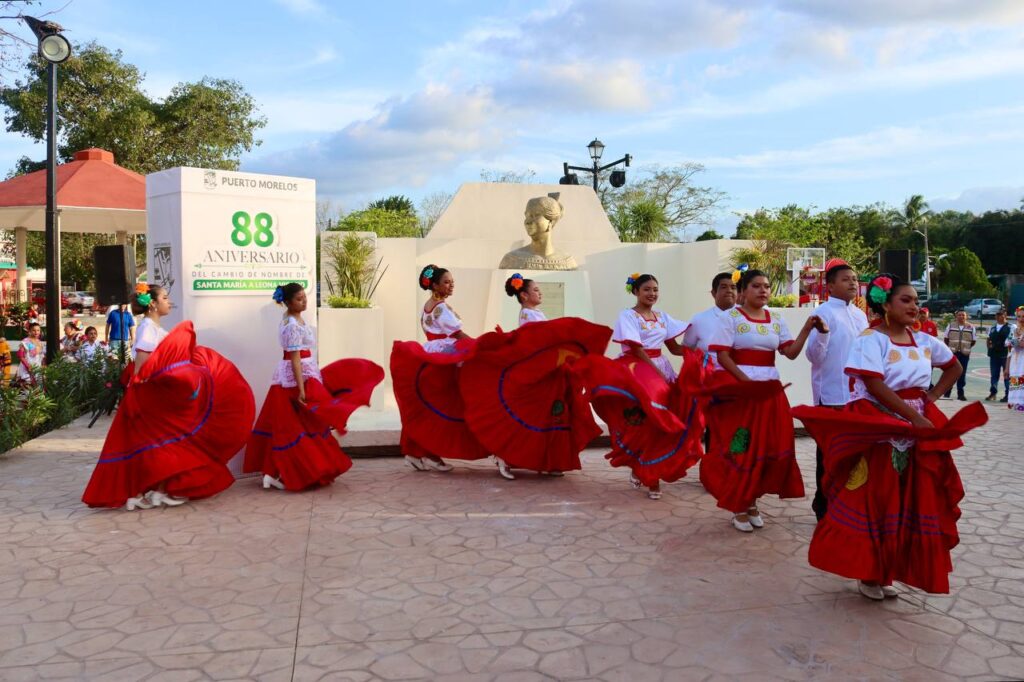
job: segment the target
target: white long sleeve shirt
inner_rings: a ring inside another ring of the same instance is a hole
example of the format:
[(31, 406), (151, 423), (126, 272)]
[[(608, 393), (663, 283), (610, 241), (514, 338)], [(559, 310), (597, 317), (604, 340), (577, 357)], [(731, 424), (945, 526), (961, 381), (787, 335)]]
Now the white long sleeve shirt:
[(716, 306), (711, 307), (695, 315), (690, 321), (690, 326), (683, 337), (683, 345), (709, 353), (712, 361), (717, 368), (717, 353), (707, 351), (708, 347), (719, 328), (729, 323), (729, 310), (722, 310)]
[(847, 404), (850, 399), (849, 382), (844, 370), (853, 342), (868, 326), (867, 315), (856, 306), (833, 297), (829, 299), (813, 312), (827, 324), (830, 332), (822, 335), (815, 329), (811, 331), (807, 341), (806, 355), (812, 366), (812, 393), (816, 404), (838, 406)]

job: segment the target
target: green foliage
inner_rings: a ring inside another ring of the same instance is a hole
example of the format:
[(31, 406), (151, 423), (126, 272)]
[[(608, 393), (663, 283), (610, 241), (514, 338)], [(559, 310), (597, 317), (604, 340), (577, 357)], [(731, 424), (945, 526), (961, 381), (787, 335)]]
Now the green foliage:
[(369, 208), (361, 211), (354, 211), (341, 218), (332, 230), (337, 231), (373, 232), (379, 237), (420, 237), (421, 235), (417, 218), (414, 214), (401, 213), (378, 208)]
[[(382, 259), (374, 263), (375, 247), (372, 239), (356, 234), (347, 234), (333, 237), (322, 243), (327, 273), (326, 279), (331, 295), (328, 299), (328, 306), (333, 307), (369, 307), (371, 298), (387, 270), (381, 271)], [(340, 303), (336, 305), (331, 300), (335, 300)]]
[(655, 231), (656, 238), (648, 241), (678, 241), (687, 227), (691, 225), (707, 225), (714, 219), (727, 195), (716, 189), (695, 184), (695, 178), (705, 170), (704, 166), (694, 163), (668, 167), (653, 166), (631, 171), (626, 185), (621, 188), (611, 188), (607, 183), (607, 173), (602, 174), (599, 183), (599, 193), (601, 200), (614, 224), (616, 215), (629, 215), (633, 206), (652, 203), (660, 208), (664, 219), (664, 229)]
[(664, 208), (656, 200), (649, 198), (644, 198), (625, 203), (620, 203), (610, 217), (610, 221), (617, 232), (621, 241), (626, 242), (663, 242), (674, 241), (672, 233), (668, 225)]
[[(837, 257), (842, 258), (859, 270), (870, 268), (873, 264), (874, 249), (866, 245), (860, 233), (860, 227), (856, 211), (851, 209), (832, 209), (825, 212), (813, 213), (813, 207), (805, 208), (793, 204), (777, 209), (760, 209), (753, 214), (745, 215), (737, 227), (736, 238), (785, 243), (781, 254), (784, 273), (786, 247), (816, 247), (825, 249), (827, 258)], [(777, 264), (773, 262), (771, 266), (774, 270)]]
[(713, 229), (709, 229), (704, 232), (697, 237), (694, 241), (706, 241), (724, 239), (724, 236), (719, 233)]
[(970, 292), (979, 295), (994, 295), (994, 289), (988, 281), (985, 271), (980, 260), (977, 255), (966, 247), (961, 247), (952, 251), (943, 258), (937, 261), (933, 273), (937, 287), (946, 290), (957, 290)]
[(415, 215), (415, 207), (412, 201), (408, 198), (402, 195), (392, 195), (385, 198), (379, 199), (370, 203), (367, 207), (369, 209), (380, 209), (408, 215)]
[(361, 309), (371, 307), (371, 304), (368, 300), (351, 296), (331, 295), (327, 299), (328, 306), (332, 308), (357, 308)]
[[(93, 247), (99, 245), (111, 245), (116, 243), (116, 235), (108, 234), (78, 233), (64, 232), (60, 236), (61, 256), (61, 283), (79, 290), (93, 291), (95, 287), (94, 274)], [(45, 268), (45, 233), (41, 231), (31, 231), (27, 233), (26, 246), (26, 260), (29, 268)], [(136, 265), (145, 265), (145, 244), (144, 237), (138, 236), (135, 241)]]
[(768, 305), (771, 308), (787, 308), (796, 307), (799, 301), (799, 297), (796, 294), (788, 294), (774, 295), (769, 298)]
[(0, 388), (0, 452), (4, 452), (50, 430), (64, 426), (88, 411), (95, 410), (98, 403), (108, 394), (111, 387), (116, 385), (126, 359), (97, 353), (91, 361), (77, 362), (61, 355), (51, 364), (42, 368), (38, 385), (30, 387), (10, 386)]
[(994, 274), (1017, 273), (1024, 273), (1024, 210), (988, 212), (972, 220), (968, 228), (963, 231), (963, 245), (978, 256), (984, 266), (986, 272)]
[[(259, 144), (253, 134), (267, 123), (258, 113), (254, 100), (236, 81), (206, 78), (197, 82), (177, 84), (163, 101), (149, 99), (143, 89), (143, 74), (134, 66), (124, 62), (120, 51), (111, 51), (93, 42), (76, 48), (72, 56), (62, 65), (58, 82), (59, 158), (68, 161), (75, 152), (93, 146), (113, 151), (117, 164), (144, 174), (180, 165), (237, 170), (240, 155)], [(45, 136), (46, 62), (33, 55), (26, 64), (27, 79), (0, 90), (0, 104), (6, 108), (5, 120), (8, 130), (41, 141)], [(17, 170), (32, 168), (32, 160), (21, 159)]]
[(732, 257), (734, 264), (746, 263), (752, 269), (762, 270), (768, 277), (772, 290), (780, 294), (788, 288), (790, 274), (786, 271), (786, 250), (792, 245), (788, 242), (775, 239), (754, 239), (750, 247), (739, 248), (732, 250)]

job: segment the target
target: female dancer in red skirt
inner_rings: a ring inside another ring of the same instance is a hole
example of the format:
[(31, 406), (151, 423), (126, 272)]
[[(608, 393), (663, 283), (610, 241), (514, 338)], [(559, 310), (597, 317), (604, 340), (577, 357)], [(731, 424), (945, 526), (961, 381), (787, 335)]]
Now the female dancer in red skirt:
[(776, 352), (794, 360), (800, 353), (812, 328), (827, 334), (828, 327), (816, 316), (810, 316), (794, 341), (782, 317), (773, 317), (766, 306), (771, 292), (769, 279), (762, 271), (749, 269), (740, 277), (739, 290), (745, 298), (742, 305), (727, 312), (726, 319), (709, 345), (709, 350), (717, 353), (717, 362), (721, 369), (715, 372), (708, 386), (714, 401), (705, 411), (710, 431), (710, 447), (702, 462), (700, 476), (702, 484), (716, 499), (719, 507), (734, 513), (732, 523), (737, 530), (748, 532), (765, 525), (756, 504), (761, 495), (773, 493), (783, 498), (804, 497), (804, 487), (795, 456), (795, 442), (789, 405), (775, 365)]
[(159, 320), (170, 312), (170, 301), (164, 288), (140, 284), (132, 300), (132, 312), (145, 315), (136, 332), (135, 359), (123, 376), (128, 385), (111, 425), (98, 462), (82, 498), (91, 507), (148, 508), (161, 505), (176, 506), (186, 501), (213, 495), (232, 485), (234, 478), (225, 464), (244, 445), (255, 410), (252, 390), (234, 365), (210, 349), (196, 345), (192, 322), (181, 322), (169, 334), (160, 327)]
[[(888, 274), (873, 279), (867, 293), (868, 303), (883, 321), (854, 340), (845, 370), (852, 379), (851, 402), (841, 411), (803, 406), (793, 409), (823, 450), (825, 470), (822, 485), (829, 503), (826, 515), (817, 525), (809, 550), (809, 562), (817, 568), (858, 580), (861, 594), (876, 601), (897, 594), (891, 583), (896, 580), (937, 594), (949, 592), (950, 550), (959, 543), (956, 524), (964, 491), (950, 451), (963, 444), (958, 436), (988, 420), (981, 403), (973, 403), (948, 420), (933, 403), (955, 383), (962, 370), (949, 348), (932, 336), (912, 329), (920, 314), (916, 289)], [(929, 390), (933, 366), (943, 369), (938, 383)]]
[(536, 307), (543, 299), (535, 282), (516, 273), (505, 282), (505, 292), (521, 303), (520, 328), (508, 333), (497, 331), (483, 335), (477, 341), (474, 356), (461, 367), (460, 385), (465, 405), (465, 417), (469, 427), (484, 447), (494, 453), (500, 475), (509, 480), (515, 479), (509, 468), (527, 469), (558, 476), (565, 471), (580, 469), (579, 452), (600, 433), (582, 387), (569, 370), (577, 359), (590, 354), (603, 355), (611, 334), (611, 329), (576, 318), (566, 318), (548, 321)]
[(384, 378), (383, 368), (370, 361), (359, 359), (339, 360), (320, 369), (314, 356), (316, 345), (316, 330), (304, 322), (302, 315), (308, 305), (304, 288), (296, 282), (276, 288), (273, 298), (287, 309), (278, 329), (278, 337), (284, 354), (275, 369), (270, 388), (248, 442), (244, 463), (244, 472), (263, 472), (262, 487), (300, 491), (311, 487), (327, 485), (351, 467), (351, 461), (335, 439), (344, 434), (348, 418), (359, 407), (369, 405), (372, 391)]
[(694, 397), (686, 394), (671, 364), (662, 354), (663, 345), (673, 354), (684, 356), (683, 371), (688, 376), (685, 385), (700, 385), (700, 374), (707, 368), (704, 354), (682, 346), (678, 339), (686, 331), (688, 324), (654, 308), (659, 298), (658, 280), (652, 275), (636, 273), (627, 278), (626, 289), (636, 297), (636, 305), (621, 312), (617, 320), (612, 340), (622, 346), (622, 354), (614, 361), (604, 357), (588, 356), (575, 365), (574, 369), (588, 389), (592, 406), (608, 425), (613, 450), (606, 456), (613, 466), (628, 466), (631, 470), (630, 482), (636, 489), (646, 485), (650, 499), (661, 498), (660, 481), (672, 482), (685, 476), (686, 470), (700, 459), (702, 451), (700, 440), (703, 429), (700, 409)]
[(418, 280), (419, 288), (432, 292), (420, 315), (420, 324), (427, 338), (425, 345), (412, 341), (394, 343), (390, 360), (393, 388), (402, 421), (401, 448), (407, 463), (418, 471), (450, 472), (453, 468), (442, 459), (442, 455), (463, 460), (485, 459), (490, 453), (477, 439), (466, 424), (464, 402), (459, 387), (460, 364), (473, 356), (475, 341), (462, 330), (462, 320), (446, 301), (454, 292), (454, 278), (447, 269), (431, 264), (421, 270)]

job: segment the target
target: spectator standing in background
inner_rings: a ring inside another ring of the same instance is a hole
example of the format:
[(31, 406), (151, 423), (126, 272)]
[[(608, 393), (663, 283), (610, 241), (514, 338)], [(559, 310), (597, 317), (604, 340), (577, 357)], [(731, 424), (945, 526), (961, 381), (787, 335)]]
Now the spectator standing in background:
[[(944, 337), (945, 344), (950, 348), (961, 365), (963, 370), (956, 382), (957, 394), (957, 400), (965, 401), (965, 387), (967, 371), (971, 350), (976, 342), (976, 331), (974, 326), (967, 321), (967, 314), (963, 309), (955, 312), (955, 320), (947, 327)], [(945, 393), (945, 397), (950, 398), (951, 389)]]
[(924, 333), (928, 334), (934, 337), (938, 337), (938, 331), (937, 326), (934, 321), (930, 319), (930, 310), (926, 307), (921, 307), (919, 313), (920, 330)]
[(125, 305), (111, 306), (108, 310), (105, 332), (105, 339), (113, 353), (117, 353), (120, 346), (124, 345), (130, 351), (134, 342), (134, 318)]
[(1009, 352), (1008, 340), (1012, 331), (1012, 325), (1008, 323), (1006, 310), (1001, 310), (996, 314), (995, 322), (989, 331), (987, 341), (987, 353), (990, 364), (990, 393), (986, 400), (992, 401), (997, 399), (997, 389), (1000, 376), (1003, 376), (1004, 388), (1004, 396), (1001, 402), (1006, 402), (1009, 390), (1009, 376), (1006, 370)]

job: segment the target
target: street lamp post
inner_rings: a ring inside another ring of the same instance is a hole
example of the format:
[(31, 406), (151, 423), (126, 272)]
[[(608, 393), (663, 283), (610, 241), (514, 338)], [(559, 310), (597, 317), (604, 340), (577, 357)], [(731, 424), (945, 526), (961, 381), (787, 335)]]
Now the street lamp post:
[(924, 241), (925, 270), (924, 275), (926, 290), (926, 300), (930, 299), (931, 293), (930, 266), (929, 250), (928, 229), (927, 221), (924, 223), (924, 231), (915, 229), (914, 231), (922, 236)]
[[(592, 162), (592, 167), (584, 167), (572, 166), (567, 163), (563, 163), (563, 177), (559, 180), (559, 184), (570, 185), (579, 185), (578, 176), (574, 173), (570, 173), (570, 170), (592, 173), (592, 183), (594, 191), (598, 192), (599, 173), (620, 164), (629, 167), (632, 159), (631, 155), (627, 154), (622, 158), (601, 167), (600, 162), (605, 146), (601, 141), (596, 138), (587, 145)], [(612, 171), (609, 181), (613, 187), (622, 187), (625, 183), (626, 176), (624, 170)]]
[(56, 117), (57, 65), (68, 59), (72, 53), (70, 43), (61, 33), (62, 27), (56, 23), (25, 16), (23, 18), (37, 38), (39, 55), (47, 62), (48, 76), (47, 95), (47, 151), (45, 236), (46, 296), (45, 312), (47, 321), (46, 342), (46, 362), (51, 363), (56, 356), (59, 344), (60, 322), (60, 238), (56, 204)]

